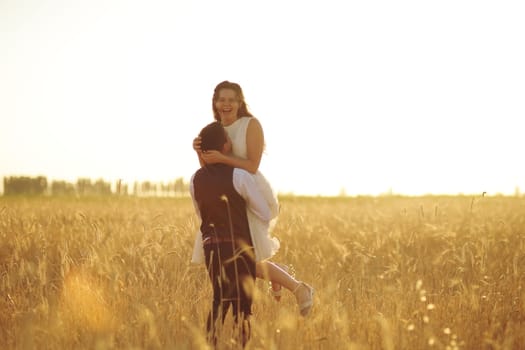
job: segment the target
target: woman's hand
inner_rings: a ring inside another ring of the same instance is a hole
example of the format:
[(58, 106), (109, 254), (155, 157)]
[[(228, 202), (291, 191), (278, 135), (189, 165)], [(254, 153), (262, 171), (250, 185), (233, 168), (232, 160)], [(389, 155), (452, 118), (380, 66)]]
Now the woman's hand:
[(202, 141), (200, 136), (197, 136), (199, 137), (194, 138), (193, 143), (193, 148), (200, 156), (201, 152), (201, 143)]
[(226, 163), (226, 156), (222, 153), (218, 151), (214, 150), (207, 150), (209, 151), (201, 152), (200, 155), (202, 159), (203, 159), (205, 163), (209, 164), (218, 163)]

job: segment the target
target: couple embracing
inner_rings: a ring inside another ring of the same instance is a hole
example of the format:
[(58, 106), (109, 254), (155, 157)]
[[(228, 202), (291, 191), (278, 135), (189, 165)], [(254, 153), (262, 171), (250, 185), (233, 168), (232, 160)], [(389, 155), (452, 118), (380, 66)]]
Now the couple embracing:
[(215, 121), (202, 129), (193, 146), (198, 153), (201, 167), (191, 178), (190, 190), (196, 211), (201, 220), (200, 229), (196, 237), (192, 258), (192, 263), (205, 263), (213, 290), (213, 300), (207, 323), (208, 338), (212, 345), (216, 343), (216, 324), (219, 317), (222, 323), (231, 305), (235, 323), (239, 328), (243, 347), (250, 337), (250, 314), (256, 277), (267, 280), (271, 283), (270, 291), (276, 300), (280, 300), (282, 287), (286, 288), (295, 295), (301, 316), (308, 316), (313, 304), (313, 287), (290, 276), (287, 266), (275, 263), (270, 260), (279, 248), (279, 241), (270, 235), (279, 211), (278, 201), (270, 185), (258, 169), (264, 147), (264, 138), (261, 124), (248, 110), (241, 87), (235, 83), (224, 81), (216, 86), (212, 100), (212, 105)]

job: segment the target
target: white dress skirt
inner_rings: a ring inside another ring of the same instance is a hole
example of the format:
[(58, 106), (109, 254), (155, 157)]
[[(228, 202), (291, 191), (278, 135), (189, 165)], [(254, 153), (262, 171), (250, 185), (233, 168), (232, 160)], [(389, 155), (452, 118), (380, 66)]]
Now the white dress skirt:
[[(269, 182), (259, 170), (254, 176), (258, 187), (269, 206), (272, 214), (272, 220), (268, 222), (262, 220), (254, 214), (251, 210), (247, 209), (247, 215), (253, 246), (254, 244), (256, 262), (268, 259), (275, 255), (280, 248), (280, 244), (279, 240), (271, 235), (276, 223), (279, 212), (279, 206), (277, 197)], [(239, 157), (247, 158), (246, 151), (246, 129), (252, 117), (242, 117), (229, 126), (225, 127), (232, 141), (232, 146), (233, 154)], [(204, 263), (204, 252), (202, 242), (202, 235), (199, 228), (196, 234), (191, 262), (197, 264)]]

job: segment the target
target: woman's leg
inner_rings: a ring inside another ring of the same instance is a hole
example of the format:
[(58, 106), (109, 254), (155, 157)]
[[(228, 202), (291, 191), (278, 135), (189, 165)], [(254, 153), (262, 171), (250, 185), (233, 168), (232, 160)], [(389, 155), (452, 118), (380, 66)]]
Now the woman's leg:
[(267, 260), (261, 261), (256, 264), (256, 277), (264, 279), (272, 282), (272, 284), (280, 285), (284, 286), (287, 290), (294, 291), (299, 286), (300, 282), (293, 278), (290, 274), (280, 267), (277, 264)]
[[(278, 283), (274, 281), (270, 281), (271, 289), (271, 293), (277, 302), (281, 300), (282, 288), (282, 286)], [(276, 265), (290, 275), (288, 266), (278, 263), (273, 263), (276, 264)]]
[(298, 304), (301, 315), (306, 316), (309, 314), (313, 304), (313, 295), (314, 291), (312, 287), (303, 282), (297, 280), (275, 263), (267, 260), (256, 263), (256, 277), (264, 279), (280, 285), (291, 291), (294, 295)]

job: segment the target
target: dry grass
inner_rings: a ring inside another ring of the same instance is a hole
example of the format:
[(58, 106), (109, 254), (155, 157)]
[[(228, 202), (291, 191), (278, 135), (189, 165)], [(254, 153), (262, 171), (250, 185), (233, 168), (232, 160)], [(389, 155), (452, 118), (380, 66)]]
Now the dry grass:
[[(525, 202), (521, 198), (459, 197), (326, 199), (320, 198), (283, 198), (282, 213), (275, 234), (281, 239), (282, 247), (275, 260), (292, 266), (298, 277), (316, 287), (316, 306), (308, 319), (299, 317), (293, 297), (288, 292), (278, 304), (266, 292), (267, 285), (259, 280), (254, 308), (252, 349), (522, 349), (525, 341)], [(0, 198), (0, 349), (205, 349), (204, 328), (211, 292), (204, 268), (189, 265), (189, 257), (197, 225), (190, 199), (98, 198), (89, 199), (57, 198)], [(220, 348), (236, 348), (225, 331)]]

